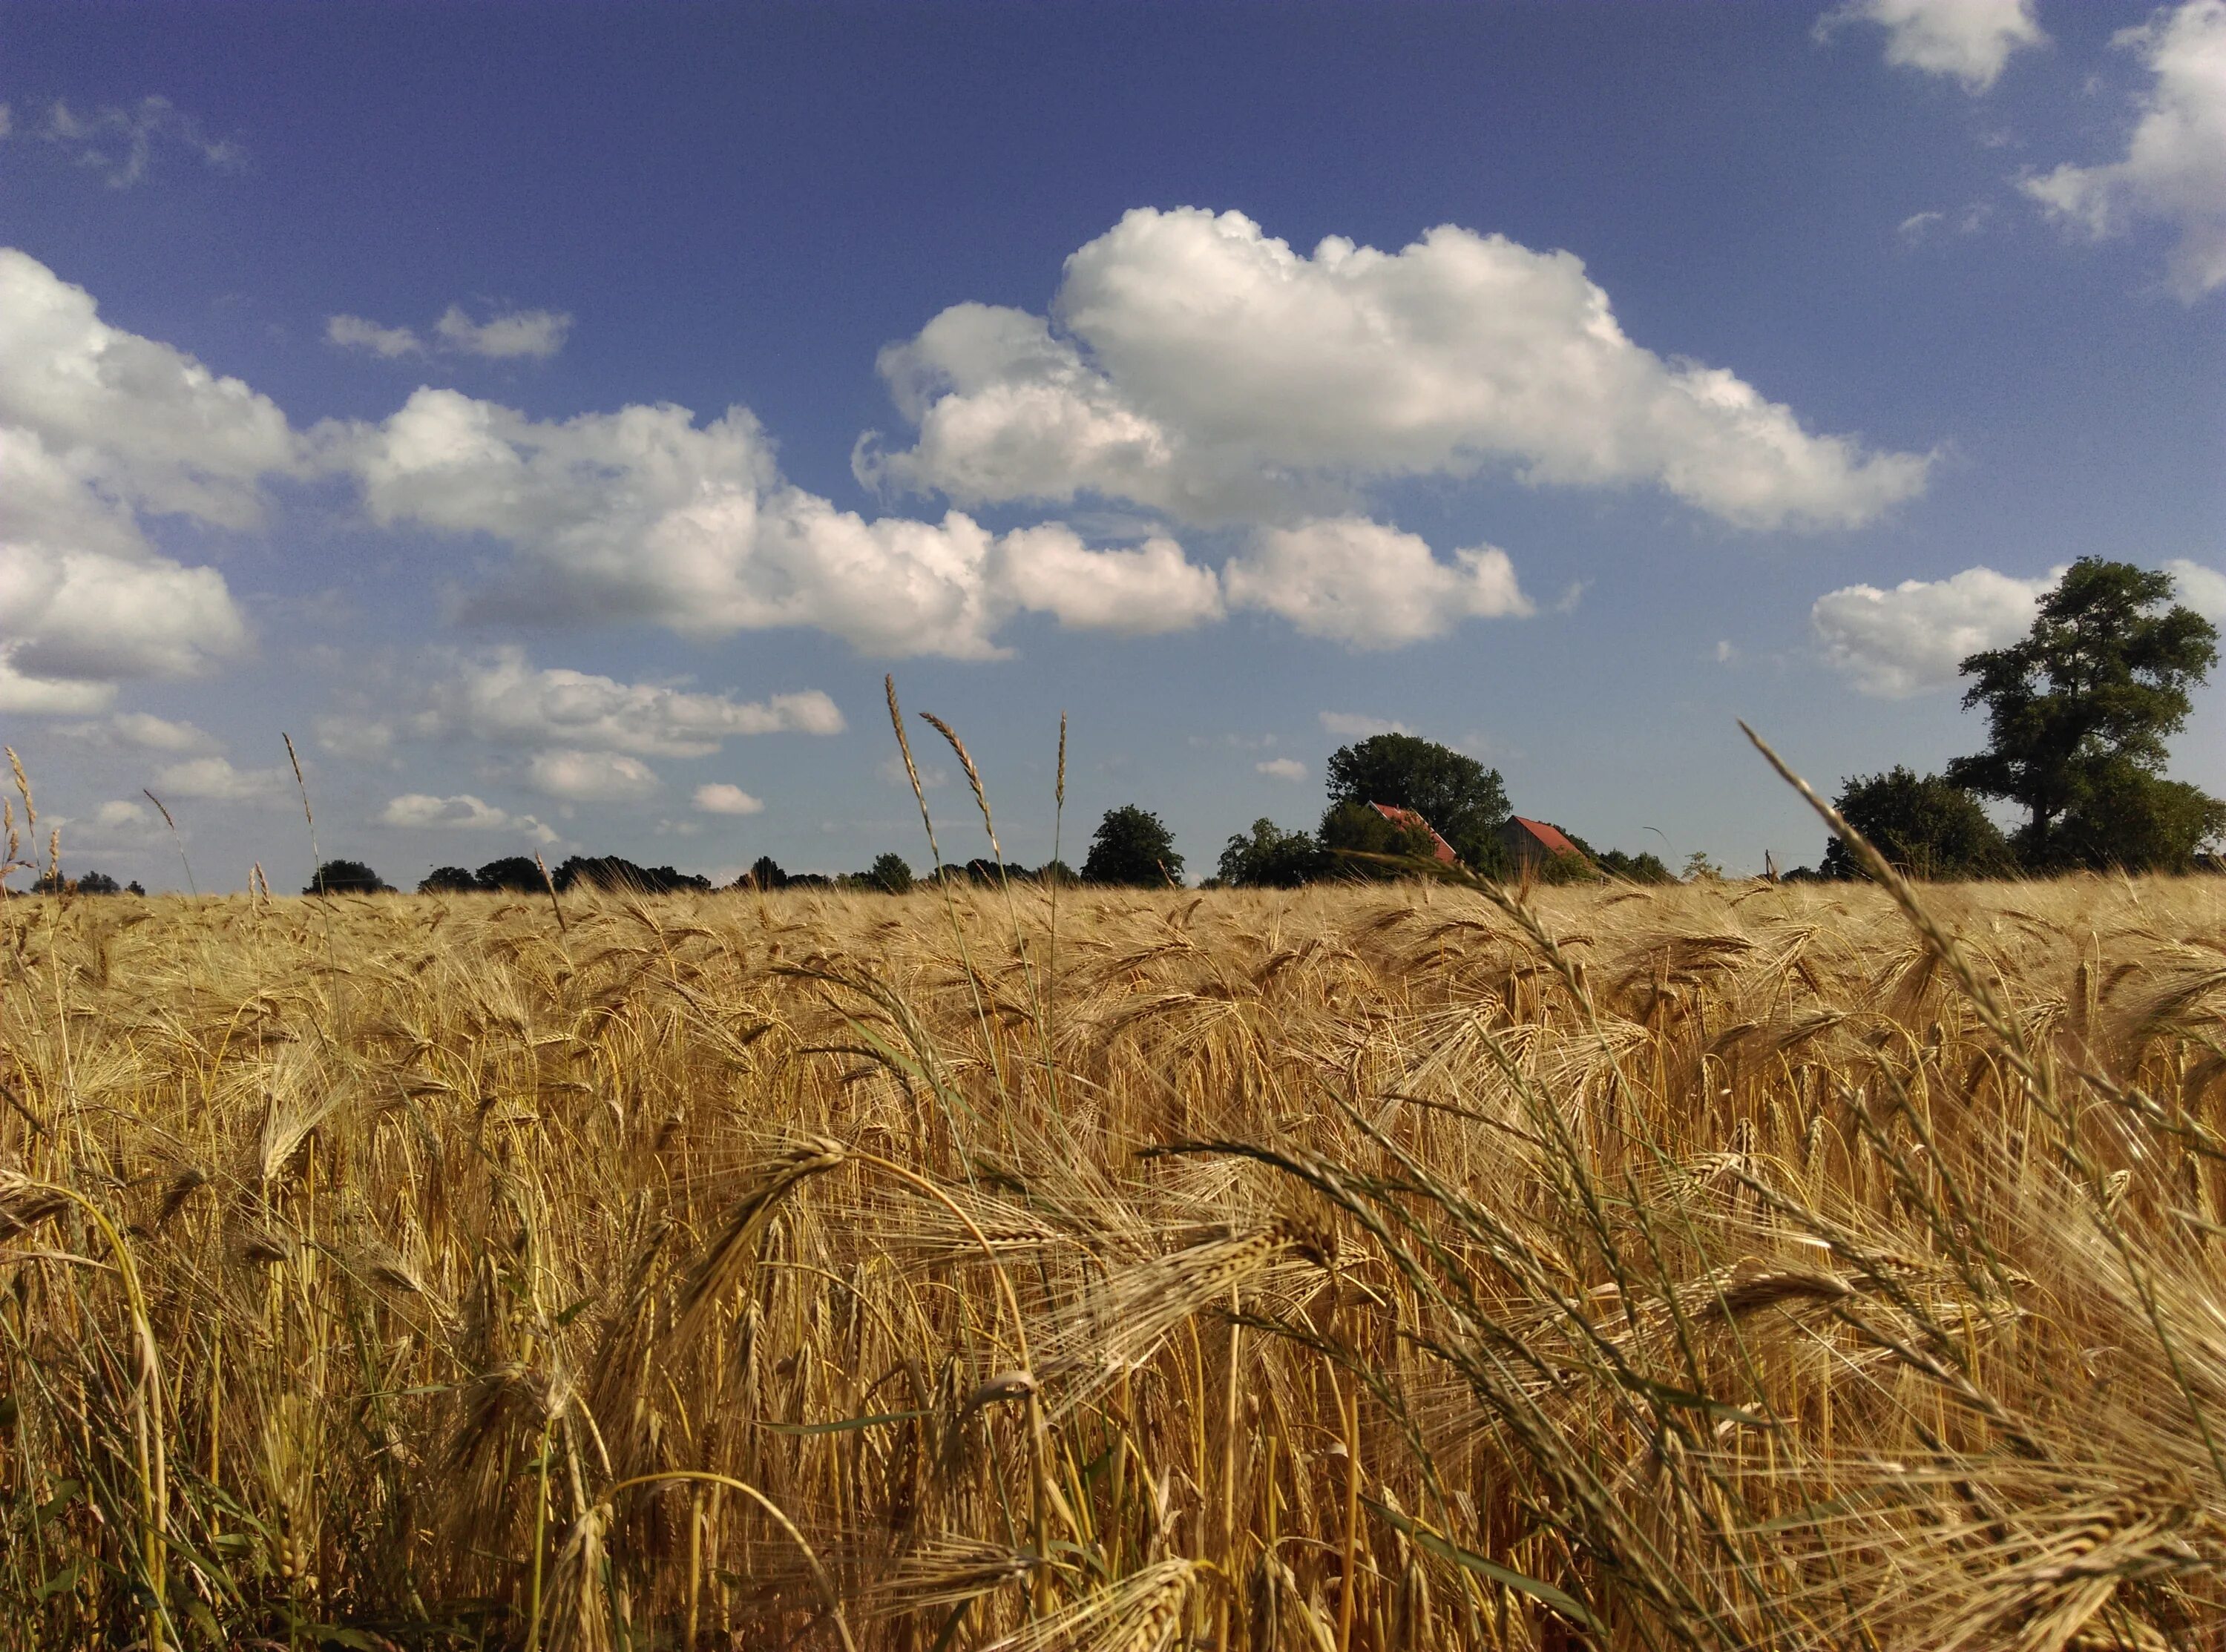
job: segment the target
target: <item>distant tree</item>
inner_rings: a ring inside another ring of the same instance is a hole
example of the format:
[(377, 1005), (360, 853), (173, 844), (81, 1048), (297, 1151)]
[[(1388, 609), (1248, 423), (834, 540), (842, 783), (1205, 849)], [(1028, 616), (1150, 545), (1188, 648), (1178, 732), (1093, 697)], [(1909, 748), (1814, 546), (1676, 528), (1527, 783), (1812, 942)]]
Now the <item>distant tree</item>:
[(1593, 861), (1602, 872), (1611, 876), (1639, 884), (1665, 884), (1676, 880), (1670, 869), (1657, 855), (1645, 851), (1633, 856), (1616, 848), (1593, 854)]
[(1039, 883), (1072, 886), (1078, 881), (1077, 875), (1072, 867), (1061, 860), (1054, 859), (1046, 862), (1037, 869), (1034, 875)]
[(793, 889), (828, 888), (833, 886), (833, 880), (823, 874), (813, 873), (787, 874), (784, 886)]
[(130, 895), (143, 897), (146, 892), (138, 881), (135, 880), (126, 885), (124, 893)]
[(2163, 780), (2167, 741), (2188, 720), (2191, 694), (2218, 659), (2218, 632), (2210, 620), (2172, 600), (2176, 588), (2168, 575), (2096, 556), (2075, 562), (2042, 602), (2027, 637), (2006, 648), (1973, 654), (1960, 667), (1973, 682), (1963, 704), (1988, 708), (1990, 745), (1985, 753), (1950, 762), (1946, 778), (1972, 791), (2014, 804), (2028, 816), (2013, 840), (2019, 860), (2029, 871), (2118, 865), (2134, 869), (2184, 866), (2226, 826), (2226, 811), (2195, 788)]
[(1152, 887), (1181, 881), (1184, 858), (1175, 850), (1172, 835), (1156, 814), (1133, 804), (1107, 810), (1095, 834), (1081, 874), (1084, 882)]
[(508, 856), (491, 861), (480, 867), (473, 877), (480, 888), (492, 892), (538, 892), (545, 888), (541, 866), (534, 858), (526, 856)]
[(396, 893), (367, 864), (352, 860), (338, 859), (326, 861), (319, 867), (310, 884), (302, 891), (304, 895), (331, 893), (371, 894)]
[(862, 879), (866, 884), (886, 893), (903, 895), (913, 887), (914, 875), (909, 865), (900, 854), (890, 852), (878, 855)]
[(783, 888), (789, 883), (789, 876), (770, 855), (761, 855), (736, 880), (734, 886), (739, 889), (762, 892)]
[(1324, 857), (1313, 838), (1304, 831), (1285, 831), (1267, 817), (1255, 821), (1249, 835), (1232, 835), (1218, 860), (1218, 882), (1231, 887), (1294, 887), (1321, 874)]
[(459, 867), (445, 866), (434, 868), (416, 887), (420, 894), (475, 893), (484, 887), (478, 877), (469, 870)]
[(1328, 802), (1320, 837), (1325, 848), (1357, 848), (1333, 836), (1333, 818), (1350, 825), (1361, 824), (1358, 815), (1339, 812), (1354, 804), (1383, 804), (1417, 811), (1471, 867), (1482, 871), (1498, 864), (1497, 833), (1510, 815), (1501, 775), (1471, 757), (1439, 744), (1409, 734), (1382, 734), (1340, 748), (1326, 764)]
[(75, 892), (81, 895), (111, 895), (121, 893), (123, 889), (112, 877), (96, 870), (88, 870), (75, 881)]
[(1689, 882), (1714, 882), (1722, 880), (1725, 875), (1724, 869), (1704, 851), (1696, 849), (1689, 854), (1682, 872), (1682, 880)]
[[(2015, 870), (2015, 858), (2005, 836), (1968, 791), (1940, 775), (1919, 775), (1898, 765), (1885, 773), (1849, 778), (1835, 801), (1835, 807), (1898, 871), (1924, 880), (1959, 880), (2003, 876)], [(1845, 880), (1868, 876), (1847, 844), (1835, 835), (1828, 842), (1820, 870), (1824, 876)]]
[(1409, 868), (1397, 862), (1433, 860), (1436, 848), (1428, 830), (1396, 824), (1365, 802), (1349, 801), (1332, 804), (1323, 817), (1317, 848), (1321, 859), (1322, 875), (1349, 879), (1386, 880), (1406, 875)]

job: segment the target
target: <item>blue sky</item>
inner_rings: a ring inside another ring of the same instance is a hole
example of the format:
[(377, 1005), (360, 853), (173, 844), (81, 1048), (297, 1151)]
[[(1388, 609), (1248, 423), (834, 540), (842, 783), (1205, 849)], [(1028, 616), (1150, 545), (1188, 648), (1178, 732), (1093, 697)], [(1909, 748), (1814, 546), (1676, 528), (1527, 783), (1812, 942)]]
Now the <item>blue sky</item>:
[[(925, 859), (881, 708), (881, 674), (968, 738), (1016, 859), (1049, 855), (1057, 719), (1071, 714), (1067, 858), (1110, 804), (1160, 810), (1198, 874), (1256, 816), (1311, 824), (1327, 753), (1358, 733), (1399, 726), (1469, 750), (1503, 771), (1517, 809), (1626, 849), (1706, 850), (1737, 870), (1815, 859), (1819, 832), (1739, 737), (1743, 715), (1819, 782), (1975, 748), (1953, 662), (2021, 632), (2051, 569), (2089, 552), (2172, 568), (2190, 602), (2226, 621), (2226, 0), (2152, 9), (2034, 0), (1863, 0), (1851, 6), (41, 7), (0, 12), (0, 734), (23, 757), (70, 867), (170, 884), (177, 861), (140, 788), (172, 808), (204, 888), (302, 881), (309, 859), (280, 731), (302, 750), (324, 852), (365, 857), (394, 881), (522, 850), (609, 852), (728, 875), (764, 852), (793, 869), (855, 870), (885, 848)], [(2226, 791), (2226, 689), (2209, 689), (2178, 749), (2178, 774)], [(954, 764), (926, 747), (946, 854), (975, 851)]]

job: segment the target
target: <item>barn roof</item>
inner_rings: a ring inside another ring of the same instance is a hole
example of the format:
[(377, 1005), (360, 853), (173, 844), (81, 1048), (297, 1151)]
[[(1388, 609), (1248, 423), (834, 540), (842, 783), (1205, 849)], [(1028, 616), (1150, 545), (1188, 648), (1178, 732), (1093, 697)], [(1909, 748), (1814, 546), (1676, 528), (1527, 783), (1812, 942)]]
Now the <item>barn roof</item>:
[(1510, 827), (1532, 839), (1549, 855), (1581, 855), (1581, 851), (1557, 828), (1549, 823), (1519, 816), (1510, 816)]
[(1404, 829), (1419, 829), (1428, 834), (1433, 843), (1432, 855), (1435, 860), (1447, 864), (1458, 864), (1458, 856), (1450, 846), (1417, 811), (1398, 806), (1371, 804), (1371, 807), (1388, 821)]

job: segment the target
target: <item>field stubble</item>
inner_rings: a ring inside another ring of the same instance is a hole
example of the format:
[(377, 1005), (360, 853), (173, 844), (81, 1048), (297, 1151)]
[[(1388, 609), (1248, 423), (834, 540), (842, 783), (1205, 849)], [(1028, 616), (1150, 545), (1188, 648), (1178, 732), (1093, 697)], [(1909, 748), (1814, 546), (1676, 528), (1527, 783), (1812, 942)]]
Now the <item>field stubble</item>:
[(448, 899), (7, 901), (0, 909), (0, 1635), (10, 1647), (238, 1644), (936, 1648), (2185, 1647), (2221, 1645), (2226, 1549), (2226, 880), (2092, 880), (1924, 891), (1949, 955), (1872, 887), (1733, 886), (1545, 891), (1522, 900), (1426, 885), (1214, 895), (994, 892), (570, 899)]

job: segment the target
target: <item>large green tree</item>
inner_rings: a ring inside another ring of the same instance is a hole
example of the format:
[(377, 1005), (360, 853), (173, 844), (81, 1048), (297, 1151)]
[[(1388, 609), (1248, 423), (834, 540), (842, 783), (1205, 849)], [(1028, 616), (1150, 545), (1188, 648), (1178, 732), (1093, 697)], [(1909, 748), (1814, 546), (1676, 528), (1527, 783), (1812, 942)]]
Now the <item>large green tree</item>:
[[(1968, 791), (1939, 775), (1919, 775), (1898, 765), (1888, 772), (1848, 779), (1834, 802), (1840, 813), (1898, 870), (1922, 879), (1952, 880), (2002, 876), (2014, 870), (2015, 860), (2006, 837)], [(1827, 844), (1821, 870), (1828, 877), (1848, 879), (1869, 875), (1842, 840), (1835, 835)]]
[(1131, 804), (1108, 810), (1097, 829), (1080, 875), (1088, 883), (1154, 886), (1181, 880), (1184, 858), (1175, 850), (1172, 834), (1156, 814)]
[(1232, 835), (1219, 858), (1218, 874), (1228, 886), (1241, 887), (1294, 887), (1320, 875), (1323, 856), (1313, 836), (1302, 831), (1285, 831), (1266, 816), (1255, 821), (1249, 835)]
[(1510, 813), (1501, 776), (1474, 759), (1441, 745), (1410, 734), (1386, 733), (1339, 748), (1326, 764), (1328, 797), (1320, 835), (1324, 848), (1350, 850), (1369, 846), (1346, 841), (1357, 834), (1376, 835), (1360, 810), (1375, 803), (1417, 811), (1471, 867), (1485, 871), (1497, 866), (1500, 857), (1496, 835)]
[(2028, 816), (2014, 840), (2019, 861), (2031, 871), (2111, 865), (2137, 868), (2180, 866), (2226, 825), (2226, 809), (2194, 789), (2163, 779), (2168, 739), (2184, 726), (2191, 710), (2190, 694), (2217, 661), (2217, 629), (2197, 613), (2173, 601), (2176, 589), (2169, 575), (2096, 556), (2076, 562), (2043, 600), (2028, 636), (2010, 646), (1968, 656), (1960, 668), (1972, 681), (1963, 704), (1988, 709), (1990, 739), (1987, 752), (1950, 762), (1946, 778), (1974, 792), (2013, 803)]

